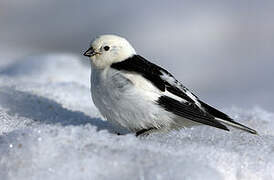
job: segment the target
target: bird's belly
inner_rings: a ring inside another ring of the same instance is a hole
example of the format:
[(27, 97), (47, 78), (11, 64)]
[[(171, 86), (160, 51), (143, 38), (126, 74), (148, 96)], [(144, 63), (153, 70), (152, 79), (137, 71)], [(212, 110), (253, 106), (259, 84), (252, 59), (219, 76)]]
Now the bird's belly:
[(107, 83), (99, 82), (95, 83), (91, 89), (92, 97), (95, 105), (96, 105), (100, 112), (106, 119), (114, 124), (130, 130), (135, 132), (136, 131), (153, 127), (159, 128), (168, 126), (172, 120), (172, 114), (164, 110), (154, 102), (148, 98), (151, 97), (150, 92), (141, 92), (135, 88), (130, 84), (124, 85), (126, 86), (121, 86), (121, 82), (117, 85), (116, 81), (108, 81)]

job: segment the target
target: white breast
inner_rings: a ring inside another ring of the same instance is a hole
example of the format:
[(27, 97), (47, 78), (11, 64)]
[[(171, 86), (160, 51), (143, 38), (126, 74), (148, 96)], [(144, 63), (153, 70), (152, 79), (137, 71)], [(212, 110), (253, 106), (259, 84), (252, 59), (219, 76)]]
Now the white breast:
[(105, 118), (111, 122), (132, 131), (137, 131), (142, 129), (146, 129), (152, 127), (168, 127), (172, 121), (173, 114), (166, 111), (161, 108), (154, 102), (159, 98), (160, 94), (159, 90), (153, 86), (150, 82), (146, 80), (141, 76), (134, 74), (127, 73), (125, 74), (111, 68), (108, 68), (103, 70), (92, 69), (91, 80), (91, 92), (94, 103)]

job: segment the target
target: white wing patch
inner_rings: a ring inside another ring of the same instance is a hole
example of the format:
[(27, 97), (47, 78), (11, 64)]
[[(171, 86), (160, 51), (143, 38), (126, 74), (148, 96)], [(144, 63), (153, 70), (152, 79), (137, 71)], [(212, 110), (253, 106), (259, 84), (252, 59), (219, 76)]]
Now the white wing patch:
[[(137, 89), (142, 90), (145, 96), (152, 100), (156, 100), (161, 96), (167, 96), (178, 101), (183, 103), (187, 103), (188, 101), (166, 90), (163, 92), (161, 91), (148, 80), (142, 76), (136, 73), (123, 72), (123, 76), (130, 80), (134, 85)], [(170, 85), (175, 87), (179, 89), (183, 92), (191, 99), (192, 99), (199, 108), (203, 109), (197, 98), (185, 87), (173, 77), (169, 74), (163, 71), (161, 71), (162, 75), (160, 76), (161, 78), (162, 79), (170, 84)]]
[(124, 76), (132, 82), (135, 86), (135, 87), (146, 91), (146, 92), (150, 92), (150, 95), (153, 100), (159, 100), (157, 99), (161, 96), (167, 96), (174, 99), (184, 103), (187, 102), (186, 100), (178, 96), (173, 94), (166, 90), (163, 92), (161, 91), (156, 87), (149, 81), (147, 79), (140, 75), (135, 73), (132, 73), (124, 72), (123, 76)]
[(156, 101), (161, 95), (161, 91), (157, 88), (149, 81), (140, 75), (135, 73), (124, 72), (123, 75), (125, 77), (131, 81), (134, 85), (136, 89), (142, 91), (143, 95), (149, 100), (151, 100)]
[(136, 73), (123, 72), (123, 76), (130, 80), (135, 86), (135, 87), (145, 90), (154, 92), (158, 93), (161, 91), (157, 88), (149, 81), (142, 76)]

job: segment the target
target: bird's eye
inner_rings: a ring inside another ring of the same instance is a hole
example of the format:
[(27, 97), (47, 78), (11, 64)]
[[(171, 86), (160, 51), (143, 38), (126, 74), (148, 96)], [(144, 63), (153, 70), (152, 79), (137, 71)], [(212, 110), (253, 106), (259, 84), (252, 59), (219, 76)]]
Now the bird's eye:
[(111, 48), (109, 46), (105, 46), (103, 47), (105, 51), (107, 51)]

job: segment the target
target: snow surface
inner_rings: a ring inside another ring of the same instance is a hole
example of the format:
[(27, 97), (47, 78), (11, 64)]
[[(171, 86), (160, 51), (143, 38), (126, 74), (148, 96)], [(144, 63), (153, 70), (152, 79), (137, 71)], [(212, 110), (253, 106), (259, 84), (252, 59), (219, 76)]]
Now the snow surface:
[(124, 179), (222, 179), (274, 179), (274, 114), (259, 108), (255, 108), (247, 110), (236, 108), (225, 109), (225, 111), (238, 121), (256, 129), (260, 135), (253, 135), (233, 129), (229, 132), (223, 131), (206, 126), (202, 126), (174, 131), (167, 134), (155, 134), (145, 137), (137, 138), (132, 134), (121, 136), (112, 133), (110, 124), (102, 119), (98, 111), (92, 103), (89, 88), (89, 77), (90, 72), (89, 65), (77, 56), (66, 54), (51, 54), (53, 55), (35, 56), (6, 63), (0, 63), (0, 180), (13, 179), (37, 180), (42, 179), (50, 180), (55, 179), (115, 179), (119, 180)]

